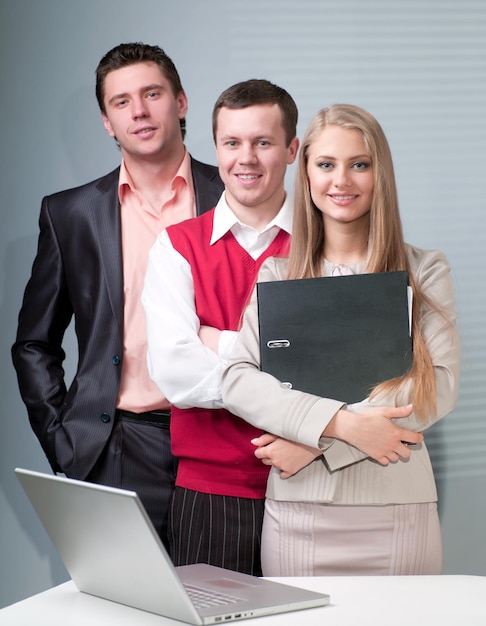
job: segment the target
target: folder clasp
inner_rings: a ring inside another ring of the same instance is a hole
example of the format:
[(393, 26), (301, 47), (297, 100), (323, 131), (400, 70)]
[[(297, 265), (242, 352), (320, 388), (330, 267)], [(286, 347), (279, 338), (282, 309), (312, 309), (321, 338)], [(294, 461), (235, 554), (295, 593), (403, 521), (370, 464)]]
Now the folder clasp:
[(275, 348), (286, 348), (290, 346), (290, 341), (286, 339), (278, 339), (274, 340), (271, 340), (267, 341), (267, 347), (272, 349)]

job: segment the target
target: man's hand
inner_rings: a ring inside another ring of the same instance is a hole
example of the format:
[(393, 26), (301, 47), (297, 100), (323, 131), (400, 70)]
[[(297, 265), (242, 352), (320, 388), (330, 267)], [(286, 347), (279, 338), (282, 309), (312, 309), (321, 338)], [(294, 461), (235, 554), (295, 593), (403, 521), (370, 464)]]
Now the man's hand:
[(250, 441), (257, 447), (254, 453), (257, 458), (261, 459), (265, 465), (271, 465), (280, 471), (281, 478), (288, 478), (302, 469), (323, 453), (319, 450), (305, 445), (280, 438), (270, 434), (265, 434)]
[(219, 354), (218, 347), (220, 338), (222, 331), (216, 328), (209, 326), (201, 325), (198, 334), (199, 338), (204, 345), (212, 350), (217, 354)]

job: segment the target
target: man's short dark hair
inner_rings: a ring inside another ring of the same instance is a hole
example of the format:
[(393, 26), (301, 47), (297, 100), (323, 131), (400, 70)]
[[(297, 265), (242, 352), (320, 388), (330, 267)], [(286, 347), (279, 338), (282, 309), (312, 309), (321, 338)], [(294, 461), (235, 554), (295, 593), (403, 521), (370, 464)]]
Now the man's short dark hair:
[[(154, 46), (137, 42), (135, 43), (123, 43), (115, 47), (105, 54), (99, 63), (96, 72), (96, 97), (101, 111), (106, 114), (104, 102), (104, 89), (106, 76), (111, 72), (137, 63), (150, 62), (155, 63), (159, 68), (161, 72), (170, 83), (174, 96), (177, 97), (183, 90), (180, 78), (176, 68), (170, 57), (158, 46)], [(182, 136), (185, 137), (185, 119), (180, 120)]]
[(298, 111), (294, 100), (286, 90), (264, 79), (251, 79), (246, 81), (240, 82), (226, 89), (219, 97), (214, 106), (212, 118), (213, 132), (213, 137), (216, 142), (217, 121), (219, 112), (222, 108), (237, 109), (241, 109), (257, 105), (275, 104), (279, 106), (282, 114), (282, 123), (286, 136), (287, 148), (297, 134)]

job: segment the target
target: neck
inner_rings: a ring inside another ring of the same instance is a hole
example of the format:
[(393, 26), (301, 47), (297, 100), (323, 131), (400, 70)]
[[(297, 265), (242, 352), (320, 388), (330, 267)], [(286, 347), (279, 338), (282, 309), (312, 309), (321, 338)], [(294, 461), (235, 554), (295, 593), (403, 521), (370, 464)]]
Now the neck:
[(125, 165), (129, 173), (135, 187), (140, 193), (146, 197), (163, 196), (179, 168), (185, 155), (185, 145), (181, 142), (180, 147), (162, 158), (158, 157), (153, 159), (132, 157), (132, 155), (123, 154)]
[(365, 228), (355, 223), (352, 224), (344, 224), (332, 225), (326, 224), (325, 236), (325, 240), (323, 248), (323, 257), (334, 264), (352, 265), (367, 259), (369, 230), (368, 225)]

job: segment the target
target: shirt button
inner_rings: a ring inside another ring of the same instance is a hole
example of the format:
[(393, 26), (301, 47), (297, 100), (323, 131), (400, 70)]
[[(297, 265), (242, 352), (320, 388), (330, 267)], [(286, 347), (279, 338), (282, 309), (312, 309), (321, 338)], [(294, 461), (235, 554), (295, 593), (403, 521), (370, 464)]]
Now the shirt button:
[(117, 366), (119, 365), (121, 360), (119, 356), (118, 355), (114, 355), (116, 356), (113, 356), (112, 361), (113, 365)]
[(111, 416), (106, 413), (102, 413), (100, 417), (100, 418), (102, 422), (107, 423), (109, 422), (111, 418), (109, 417)]

